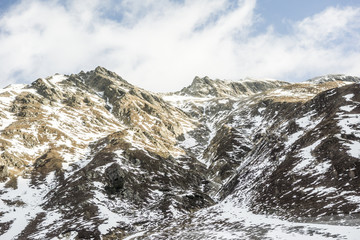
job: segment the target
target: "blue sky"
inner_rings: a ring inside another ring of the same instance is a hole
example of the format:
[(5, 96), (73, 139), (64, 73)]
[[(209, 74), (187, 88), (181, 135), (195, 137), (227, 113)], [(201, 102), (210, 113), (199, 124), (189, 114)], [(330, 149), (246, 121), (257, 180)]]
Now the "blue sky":
[(45, 77), (58, 72), (67, 74), (90, 70), (100, 65), (116, 72), (131, 83), (153, 91), (176, 91), (189, 84), (196, 75), (214, 78), (237, 80), (246, 77), (273, 78), (288, 81), (302, 81), (315, 76), (331, 73), (341, 73), (360, 76), (360, 0), (325, 0), (321, 1), (307, 0), (182, 0), (66, 0), (62, 1), (52, 0), (47, 1), (41, 0), (0, 0), (0, 11), (0, 88), (12, 83), (29, 83), (40, 77)]
[(299, 21), (307, 17), (311, 16), (324, 10), (329, 7), (343, 7), (347, 6), (360, 7), (360, 1), (358, 0), (295, 0), (258, 0), (257, 3), (256, 12), (259, 13), (264, 20), (262, 25), (263, 27), (271, 24), (275, 26), (276, 30), (282, 33), (289, 31), (289, 22)]

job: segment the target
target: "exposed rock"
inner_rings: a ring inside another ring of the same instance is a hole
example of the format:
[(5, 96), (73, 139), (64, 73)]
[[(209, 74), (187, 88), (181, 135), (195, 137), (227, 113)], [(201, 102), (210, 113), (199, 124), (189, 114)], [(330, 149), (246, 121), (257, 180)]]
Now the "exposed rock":
[(5, 178), (9, 176), (8, 169), (6, 165), (0, 165), (0, 181), (4, 180)]
[(62, 169), (62, 164), (63, 160), (57, 149), (52, 149), (40, 157), (35, 160), (34, 165), (35, 168), (38, 173), (41, 173), (42, 176), (46, 176), (49, 173), (53, 171), (61, 171)]
[[(67, 97), (64, 101), (64, 103), (68, 105), (70, 107), (81, 107), (81, 105), (82, 101), (80, 97), (75, 95), (74, 95)], [(89, 101), (86, 103), (90, 103)]]
[(260, 80), (248, 78), (238, 81), (211, 80), (209, 77), (199, 78), (200, 77), (195, 77), (191, 85), (182, 89), (182, 90), (176, 94), (184, 95), (188, 95), (198, 97), (236, 97), (250, 95), (267, 90), (281, 86), (290, 84), (288, 83), (276, 80)]
[(31, 93), (27, 93), (17, 96), (11, 107), (10, 111), (15, 113), (18, 117), (28, 117), (26, 118), (33, 117), (37, 117), (41, 112), (40, 105), (43, 103), (41, 99), (37, 96)]
[(349, 76), (341, 74), (328, 74), (330, 75), (321, 76), (317, 77), (307, 80), (307, 82), (319, 84), (328, 82), (337, 81), (344, 81), (349, 82), (360, 83), (360, 78), (356, 76)]
[(115, 163), (113, 164), (105, 170), (105, 177), (107, 180), (108, 184), (109, 185), (105, 186), (105, 190), (110, 194), (114, 194), (118, 193), (123, 189), (125, 180), (125, 174), (122, 170), (120, 166), (117, 164)]
[(39, 79), (32, 83), (32, 87), (33, 87), (37, 90), (39, 94), (50, 100), (55, 101), (59, 100), (62, 97), (60, 93), (56, 90), (54, 85), (50, 84), (46, 79)]
[[(0, 114), (2, 122), (0, 134), (0, 178), (1, 182), (0, 235), (10, 239), (119, 239), (127, 236), (144, 239), (213, 239), (222, 237), (219, 232), (232, 233), (239, 238), (269, 238), (268, 233), (276, 229), (285, 234), (311, 235), (324, 237), (345, 238), (349, 235), (334, 234), (320, 225), (309, 227), (301, 224), (285, 225), (286, 220), (274, 223), (254, 213), (269, 214), (297, 220), (324, 217), (357, 219), (360, 212), (360, 170), (358, 145), (360, 141), (360, 86), (356, 77), (330, 75), (302, 83), (292, 84), (275, 80), (246, 79), (238, 81), (227, 81), (196, 77), (191, 85), (176, 93), (156, 94), (132, 85), (113, 72), (97, 66), (96, 70), (69, 75), (57, 75), (35, 81), (31, 86), (10, 86), (1, 94)], [(261, 221), (255, 223), (245, 217), (249, 215)]]

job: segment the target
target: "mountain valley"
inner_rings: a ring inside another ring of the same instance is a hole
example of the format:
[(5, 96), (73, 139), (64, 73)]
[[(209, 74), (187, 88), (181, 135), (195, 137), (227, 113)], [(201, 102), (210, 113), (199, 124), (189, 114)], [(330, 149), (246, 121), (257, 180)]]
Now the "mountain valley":
[(69, 75), (57, 74), (47, 78), (40, 78), (28, 85), (12, 85), (0, 90), (0, 239), (249, 239), (356, 239), (360, 231), (360, 77), (341, 75), (327, 75), (299, 83), (290, 83), (278, 80), (248, 78), (237, 81), (213, 80), (207, 77), (195, 77), (191, 85), (173, 93), (153, 93), (134, 86), (116, 74), (100, 66), (92, 71)]

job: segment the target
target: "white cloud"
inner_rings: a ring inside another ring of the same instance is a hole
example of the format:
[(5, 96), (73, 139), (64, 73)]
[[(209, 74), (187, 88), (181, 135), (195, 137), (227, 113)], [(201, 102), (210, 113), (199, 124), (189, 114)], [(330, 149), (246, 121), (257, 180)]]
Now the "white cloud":
[(239, 0), (237, 5), (227, 0), (197, 0), (189, 1), (151, 0), (133, 1), (99, 0), (81, 1), (56, 1), (24, 0), (4, 14), (0, 19), (0, 65), (1, 87), (16, 81), (32, 82), (38, 77), (43, 77), (57, 73), (76, 73), (82, 70), (90, 70), (99, 65), (109, 68), (134, 84), (153, 91), (171, 91), (178, 90), (190, 83), (195, 75), (217, 78), (238, 79), (247, 76), (253, 76), (277, 78), (285, 80), (298, 80), (317, 75), (335, 72), (360, 75), (360, 42), (359, 29), (360, 9), (352, 8), (329, 8), (324, 11), (292, 25), (293, 32), (286, 35), (280, 35), (270, 26), (266, 32), (254, 34), (253, 30), (257, 25), (256, 0)]

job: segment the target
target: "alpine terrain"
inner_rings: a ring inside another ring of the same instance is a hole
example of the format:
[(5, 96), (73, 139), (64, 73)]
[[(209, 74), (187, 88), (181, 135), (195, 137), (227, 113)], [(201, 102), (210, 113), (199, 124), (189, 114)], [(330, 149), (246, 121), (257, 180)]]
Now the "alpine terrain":
[(327, 75), (299, 83), (290, 83), (276, 80), (247, 78), (239, 81), (229, 81), (195, 77), (191, 85), (177, 92), (164, 94), (153, 93), (132, 85), (113, 72), (101, 67), (92, 71), (69, 75), (56, 74), (47, 78), (40, 78), (29, 85), (12, 85), (0, 90), (0, 239), (238, 239), (359, 239), (360, 229), (360, 78), (342, 75)]

